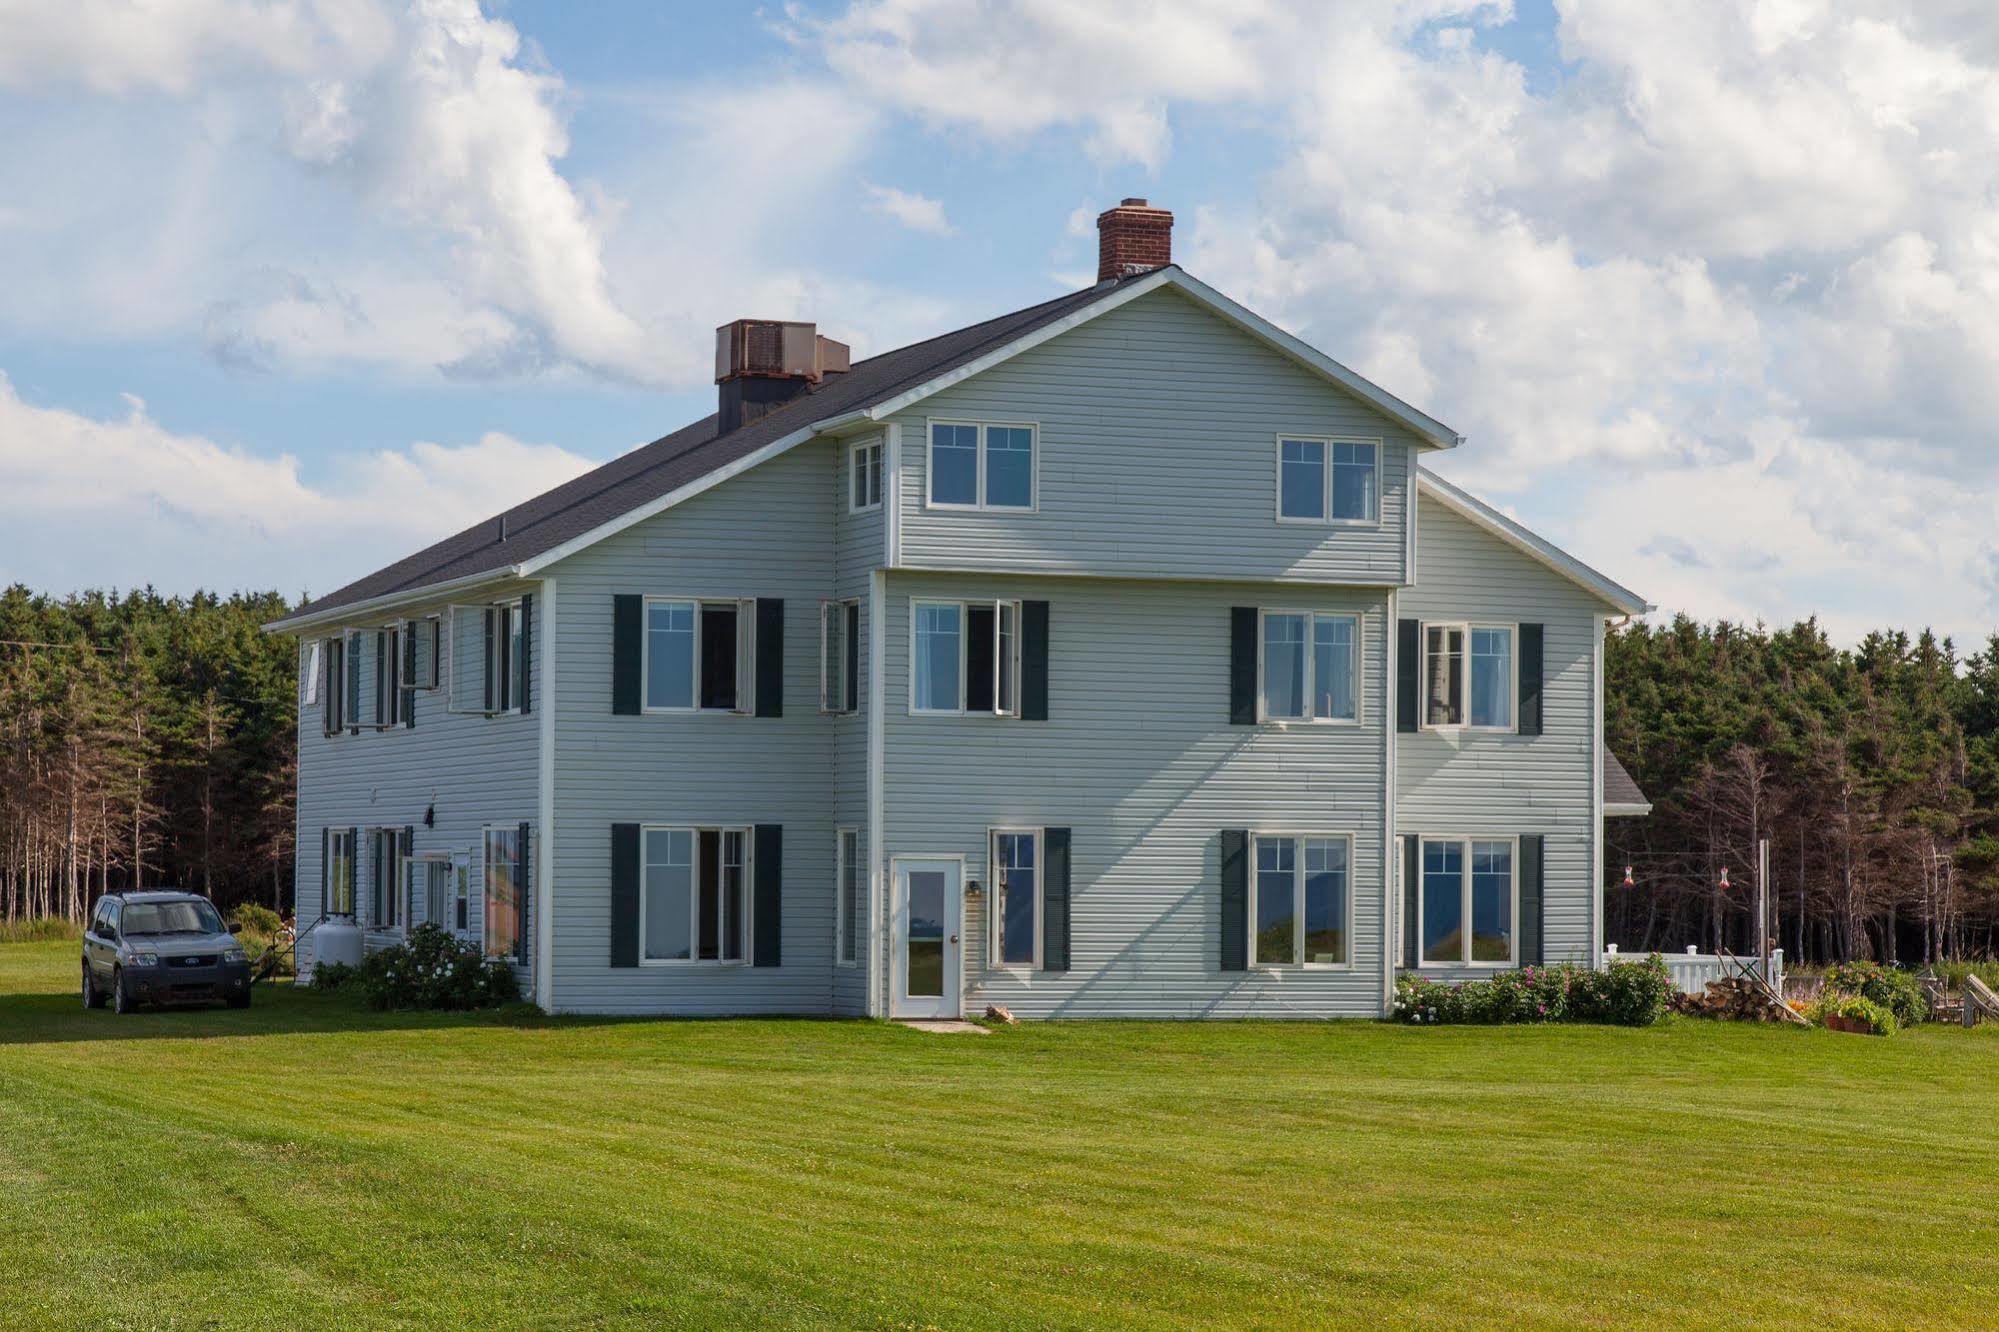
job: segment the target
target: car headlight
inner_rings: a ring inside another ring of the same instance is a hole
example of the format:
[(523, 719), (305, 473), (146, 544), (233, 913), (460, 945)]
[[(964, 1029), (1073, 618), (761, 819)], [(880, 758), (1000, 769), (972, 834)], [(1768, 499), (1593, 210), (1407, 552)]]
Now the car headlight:
[(228, 963), (237, 964), (247, 963), (248, 959), (245, 950), (240, 947), (230, 947), (223, 953), (223, 960)]
[(125, 965), (142, 966), (152, 966), (157, 965), (158, 959), (156, 953), (133, 951), (126, 954), (124, 959)]

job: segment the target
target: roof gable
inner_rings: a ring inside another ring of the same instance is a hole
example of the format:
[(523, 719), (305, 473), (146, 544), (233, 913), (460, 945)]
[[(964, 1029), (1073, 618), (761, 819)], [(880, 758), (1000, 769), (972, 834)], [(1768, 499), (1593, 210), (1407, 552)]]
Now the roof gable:
[(1628, 615), (1642, 614), (1655, 608), (1645, 600), (1503, 514), (1485, 502), (1428, 471), (1418, 471), (1419, 494), (1438, 503), (1590, 593), (1614, 609)]

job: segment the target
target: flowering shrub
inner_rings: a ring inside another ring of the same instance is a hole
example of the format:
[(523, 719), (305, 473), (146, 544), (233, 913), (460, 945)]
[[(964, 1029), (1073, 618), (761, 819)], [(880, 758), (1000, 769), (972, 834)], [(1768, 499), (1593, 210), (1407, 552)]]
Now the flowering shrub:
[(519, 989), (511, 965), (500, 959), (487, 960), (476, 943), (463, 943), (441, 926), (428, 923), (411, 928), (404, 943), (369, 954), (356, 971), (355, 979), (369, 1005), (378, 1009), (426, 1009), (459, 1010), (493, 1007), (519, 1001)]
[(1868, 961), (1857, 961), (1839, 964), (1828, 971), (1825, 981), (1827, 991), (1863, 998), (1890, 1011), (1898, 1022), (1905, 1025), (1918, 1024), (1928, 1019), (1930, 1002), (1917, 980), (1909, 972)]
[(1406, 972), (1397, 976), (1393, 1015), (1403, 1023), (1494, 1024), (1553, 1022), (1581, 1022), (1639, 1026), (1652, 1024), (1665, 1013), (1672, 986), (1663, 962), (1655, 955), (1641, 962), (1617, 963), (1598, 971), (1565, 963), (1549, 967), (1529, 967), (1497, 974), (1489, 979), (1453, 984)]

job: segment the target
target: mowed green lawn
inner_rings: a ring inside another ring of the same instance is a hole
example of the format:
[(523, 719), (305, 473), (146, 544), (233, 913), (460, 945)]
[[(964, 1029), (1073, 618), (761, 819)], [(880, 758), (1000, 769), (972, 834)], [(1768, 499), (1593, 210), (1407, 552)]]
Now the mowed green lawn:
[(1787, 1029), (1676, 1023), (1653, 1029), (1406, 1029), (1374, 1024), (1045, 1024), (968, 1038), (855, 1022), (609, 1022), (372, 1014), (335, 997), (261, 988), (251, 1012), (84, 1013), (74, 998), (74, 945), (0, 946), (0, 1324), (8, 1327), (1237, 1326), (1989, 1326), (1999, 1314), (1999, 1032), (1928, 1029), (1884, 1040)]

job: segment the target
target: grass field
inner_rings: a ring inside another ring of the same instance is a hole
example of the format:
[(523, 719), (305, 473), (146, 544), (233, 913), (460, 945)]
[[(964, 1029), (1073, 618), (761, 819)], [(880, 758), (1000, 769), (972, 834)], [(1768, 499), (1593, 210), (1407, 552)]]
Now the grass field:
[(632, 1022), (372, 1014), (333, 996), (263, 989), (250, 1012), (85, 1013), (74, 999), (74, 944), (0, 946), (0, 1324), (10, 1327), (683, 1326), (1181, 1327), (1343, 1325), (1989, 1326), (1999, 1305), (1999, 1032), (1928, 1028), (1885, 1040), (1774, 1028), (1675, 1023), (1652, 1029), (1409, 1029), (1370, 1024), (1040, 1024), (983, 1037), (939, 1036), (865, 1022)]

